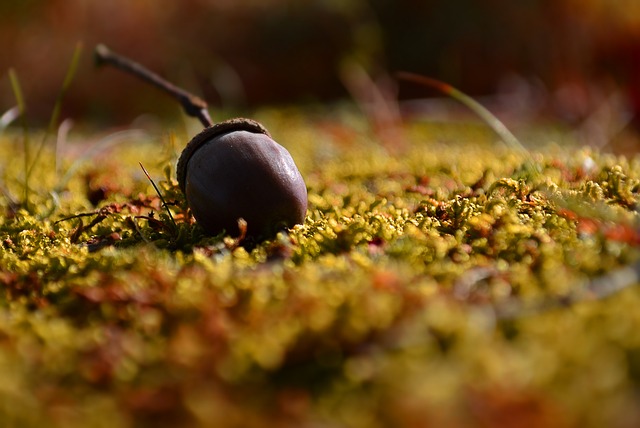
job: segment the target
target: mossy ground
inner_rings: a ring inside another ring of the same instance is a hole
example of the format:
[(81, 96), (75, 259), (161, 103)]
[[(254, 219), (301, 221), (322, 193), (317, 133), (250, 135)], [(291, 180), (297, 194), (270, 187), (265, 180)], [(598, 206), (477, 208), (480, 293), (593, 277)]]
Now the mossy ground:
[[(29, 179), (30, 191), (25, 193), (22, 135), (9, 132), (0, 137), (2, 186), (0, 228), (0, 418), (4, 427), (76, 426), (355, 427), (506, 427), (637, 426), (640, 422), (640, 292), (635, 286), (601, 299), (588, 281), (638, 260), (637, 204), (640, 185), (640, 165), (636, 160), (550, 144), (537, 147), (533, 157), (539, 176), (526, 168), (525, 160), (500, 144), (480, 125), (408, 124), (403, 131), (405, 146), (385, 147), (352, 116), (334, 112), (329, 121), (272, 110), (258, 117), (295, 158), (310, 190), (306, 223), (261, 244), (239, 242), (231, 237), (206, 237), (191, 219), (175, 182), (173, 165), (186, 136), (159, 135), (150, 142), (134, 138), (91, 156), (81, 156), (88, 143), (68, 143), (54, 158), (48, 145)], [(160, 187), (176, 221), (172, 222), (137, 162), (142, 162)], [(67, 182), (61, 178), (72, 165), (75, 171)]]

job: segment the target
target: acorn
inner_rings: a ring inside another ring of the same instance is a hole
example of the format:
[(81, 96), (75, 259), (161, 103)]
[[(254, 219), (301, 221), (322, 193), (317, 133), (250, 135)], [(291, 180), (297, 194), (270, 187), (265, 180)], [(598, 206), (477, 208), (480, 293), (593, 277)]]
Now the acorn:
[[(245, 118), (237, 118), (213, 124), (209, 116), (206, 102), (182, 89), (175, 86), (139, 64), (113, 52), (103, 45), (98, 45), (95, 49), (97, 64), (109, 64), (135, 75), (156, 86), (176, 98), (182, 105), (187, 114), (198, 118), (205, 128), (188, 143), (179, 158), (177, 166), (177, 179), (189, 207), (198, 224), (210, 235), (217, 235), (223, 232), (235, 236), (242, 235), (257, 240), (273, 237), (279, 231), (304, 222), (307, 208), (307, 191), (305, 183), (291, 155), (285, 148), (274, 141), (267, 130), (258, 122)], [(246, 223), (246, 230), (241, 231), (239, 227), (242, 218)]]
[(273, 140), (266, 129), (256, 121), (242, 118), (229, 120), (206, 128), (189, 142), (180, 157), (177, 167), (178, 182), (197, 221), (209, 234), (216, 235), (224, 230), (233, 235), (238, 235), (238, 219), (242, 217), (247, 223), (247, 236), (260, 237), (269, 237), (279, 230), (301, 224), (304, 220), (307, 208), (307, 192), (305, 183), (289, 152)]

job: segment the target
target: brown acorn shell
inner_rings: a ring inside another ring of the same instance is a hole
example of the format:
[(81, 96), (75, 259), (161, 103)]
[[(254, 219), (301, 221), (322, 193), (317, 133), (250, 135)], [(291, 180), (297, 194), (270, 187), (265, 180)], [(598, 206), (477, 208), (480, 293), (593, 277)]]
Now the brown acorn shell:
[(264, 134), (271, 137), (266, 128), (258, 122), (254, 120), (245, 118), (236, 118), (218, 123), (204, 129), (190, 140), (182, 152), (177, 164), (177, 178), (180, 187), (184, 194), (186, 186), (186, 177), (188, 162), (191, 157), (195, 152), (200, 147), (217, 136), (236, 131), (245, 131), (260, 134)]

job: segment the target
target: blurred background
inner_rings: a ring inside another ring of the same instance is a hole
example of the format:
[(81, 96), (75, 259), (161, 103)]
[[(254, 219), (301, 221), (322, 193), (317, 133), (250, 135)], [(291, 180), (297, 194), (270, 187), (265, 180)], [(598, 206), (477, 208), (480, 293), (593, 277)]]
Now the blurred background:
[(442, 115), (446, 104), (436, 102), (441, 95), (412, 83), (395, 81), (394, 73), (401, 70), (424, 74), (447, 82), (479, 99), (508, 119), (549, 120), (585, 127), (596, 121), (610, 133), (640, 125), (640, 2), (636, 0), (439, 0), (249, 0), (241, 2), (229, 0), (111, 0), (105, 3), (80, 0), (26, 0), (0, 2), (0, 114), (15, 105), (7, 70), (14, 67), (23, 85), (31, 123), (47, 123), (77, 42), (83, 45), (81, 65), (63, 104), (63, 117), (113, 124), (128, 123), (143, 112), (161, 116), (175, 115), (178, 106), (154, 89), (116, 71), (93, 68), (92, 50), (96, 43), (104, 43), (207, 99), (212, 108), (241, 109), (267, 105), (323, 103), (346, 99), (366, 100), (368, 92), (376, 91), (389, 98), (399, 97), (404, 113)]

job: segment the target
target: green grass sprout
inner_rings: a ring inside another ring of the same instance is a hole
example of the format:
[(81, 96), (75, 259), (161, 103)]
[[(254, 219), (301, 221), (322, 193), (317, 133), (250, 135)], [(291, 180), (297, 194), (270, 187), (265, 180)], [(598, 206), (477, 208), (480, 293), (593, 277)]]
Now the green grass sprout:
[[(36, 153), (27, 171), (27, 176), (31, 175), (41, 156), (41, 153), (44, 148), (49, 137), (54, 133), (57, 128), (64, 97), (72, 83), (77, 71), (82, 52), (82, 45), (79, 41), (76, 46), (61, 87), (53, 107), (48, 126), (46, 129)], [(56, 164), (53, 169), (57, 171), (57, 160), (55, 156), (53, 159)]]
[(30, 190), (29, 183), (29, 175), (28, 173), (30, 161), (30, 154), (31, 150), (30, 145), (30, 138), (26, 114), (27, 108), (17, 73), (12, 67), (9, 71), (9, 76), (12, 88), (17, 105), (23, 134), (23, 160), (24, 172), (23, 195), (23, 204), (28, 211), (29, 209)]
[(162, 203), (162, 205), (166, 211), (176, 231), (178, 228), (170, 209), (158, 187), (146, 169), (140, 161), (139, 164), (143, 172), (152, 185)]
[(464, 105), (480, 117), (484, 122), (488, 124), (503, 142), (509, 147), (524, 157), (527, 171), (531, 177), (538, 177), (540, 172), (530, 153), (525, 147), (504, 124), (492, 113), (488, 109), (468, 95), (449, 84), (433, 78), (409, 72), (399, 72), (395, 75), (402, 80), (409, 81), (433, 88), (458, 101)]

